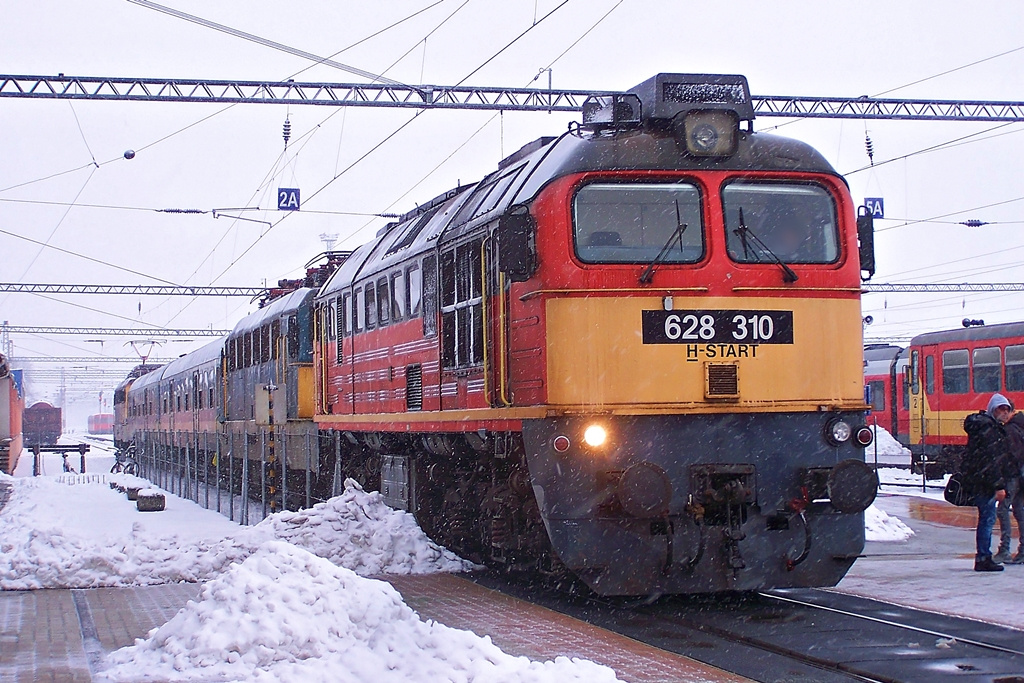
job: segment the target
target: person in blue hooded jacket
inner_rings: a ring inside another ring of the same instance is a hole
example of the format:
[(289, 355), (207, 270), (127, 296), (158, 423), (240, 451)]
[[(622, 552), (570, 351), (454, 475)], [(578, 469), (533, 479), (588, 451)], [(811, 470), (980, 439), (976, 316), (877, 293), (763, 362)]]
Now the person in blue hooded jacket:
[(979, 512), (976, 537), (975, 571), (1003, 571), (1002, 565), (993, 560), (991, 549), (992, 533), (995, 525), (997, 501), (1003, 500), (1006, 494), (1004, 474), (1009, 453), (1009, 442), (1003, 426), (1013, 414), (1013, 404), (1001, 394), (995, 393), (990, 400), (987, 409), (967, 416), (964, 422), (964, 429), (968, 436), (966, 452), (961, 463), (962, 484)]

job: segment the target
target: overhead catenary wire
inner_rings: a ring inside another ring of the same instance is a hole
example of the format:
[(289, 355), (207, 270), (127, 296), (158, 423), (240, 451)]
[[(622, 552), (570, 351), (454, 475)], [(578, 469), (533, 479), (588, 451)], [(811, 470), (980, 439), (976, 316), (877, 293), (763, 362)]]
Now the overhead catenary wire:
[[(427, 110), (421, 108), (413, 116), (377, 143), (373, 147), (358, 158), (312, 193), (305, 201), (313, 199), (357, 165), (380, 148), (408, 126)], [(560, 4), (546, 14), (487, 59), (458, 82), (457, 86), (461, 84), (526, 35), (567, 4), (571, 0), (564, 0)], [(218, 275), (210, 283), (215, 283), (222, 277), (254, 248), (262, 239), (279, 225), (290, 217), (295, 212), (290, 212), (280, 218), (258, 237)]]

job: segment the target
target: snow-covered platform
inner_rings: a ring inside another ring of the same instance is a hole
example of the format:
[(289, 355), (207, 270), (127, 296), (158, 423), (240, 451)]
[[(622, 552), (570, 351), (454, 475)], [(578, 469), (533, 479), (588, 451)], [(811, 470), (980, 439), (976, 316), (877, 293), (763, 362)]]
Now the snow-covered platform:
[[(973, 572), (973, 566), (977, 510), (972, 507), (958, 508), (932, 498), (897, 495), (879, 495), (874, 505), (891, 516), (898, 517), (916, 533), (908, 539), (898, 543), (868, 541), (863, 555), (835, 590), (898, 604), (1003, 625), (1024, 630), (1024, 600), (1020, 596), (1020, 588), (1024, 581), (1024, 565), (1008, 565), (1003, 572)], [(993, 551), (998, 544), (998, 523), (993, 536)], [(1017, 531), (1014, 527), (1014, 551), (1017, 547)]]

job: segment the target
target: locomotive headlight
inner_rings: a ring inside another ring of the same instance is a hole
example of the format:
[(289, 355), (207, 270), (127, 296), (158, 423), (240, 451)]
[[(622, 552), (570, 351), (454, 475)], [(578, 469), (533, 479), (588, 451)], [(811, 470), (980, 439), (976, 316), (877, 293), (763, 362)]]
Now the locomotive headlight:
[(685, 141), (687, 152), (697, 156), (729, 156), (735, 152), (738, 144), (739, 121), (735, 112), (724, 110), (692, 110), (683, 115), (682, 128), (682, 137)]
[(585, 443), (591, 447), (599, 447), (604, 445), (607, 440), (607, 432), (605, 428), (598, 424), (592, 424), (585, 429), (583, 437)]
[(827, 441), (835, 447), (849, 440), (852, 434), (852, 428), (850, 424), (840, 418), (835, 418), (826, 424), (825, 436)]

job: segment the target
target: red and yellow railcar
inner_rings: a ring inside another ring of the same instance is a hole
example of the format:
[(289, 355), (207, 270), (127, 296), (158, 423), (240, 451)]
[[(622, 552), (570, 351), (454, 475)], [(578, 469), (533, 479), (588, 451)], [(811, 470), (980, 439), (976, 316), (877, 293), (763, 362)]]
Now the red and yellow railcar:
[(866, 346), (864, 352), (865, 362), (864, 379), (871, 410), (870, 422), (883, 428), (904, 445), (909, 444), (910, 402), (910, 389), (905, 371), (908, 361), (908, 350), (898, 346), (882, 344)]
[(963, 420), (968, 414), (984, 409), (993, 393), (1001, 392), (1019, 408), (1024, 400), (1024, 323), (1008, 323), (928, 333), (916, 336), (911, 341), (907, 369), (910, 391), (909, 443), (915, 467), (920, 468), (923, 462), (930, 463), (927, 467), (936, 473), (953, 471), (966, 448), (966, 435), (963, 429)]
[[(450, 191), (387, 227), (349, 258), (318, 293), (315, 355), (318, 426), (342, 435), (341, 469), (379, 486), (390, 503), (412, 511), (430, 535), (474, 559), (511, 567), (567, 568), (601, 594), (646, 594), (835, 584), (864, 546), (863, 511), (873, 499), (877, 480), (862, 460), (871, 432), (865, 427), (860, 302), (862, 266), (855, 206), (845, 182), (817, 152), (800, 142), (752, 131), (753, 113), (745, 78), (661, 74), (623, 95), (589, 101), (582, 124), (557, 138), (542, 138), (505, 160), (481, 182)], [(869, 257), (870, 232), (866, 222), (860, 236)]]

